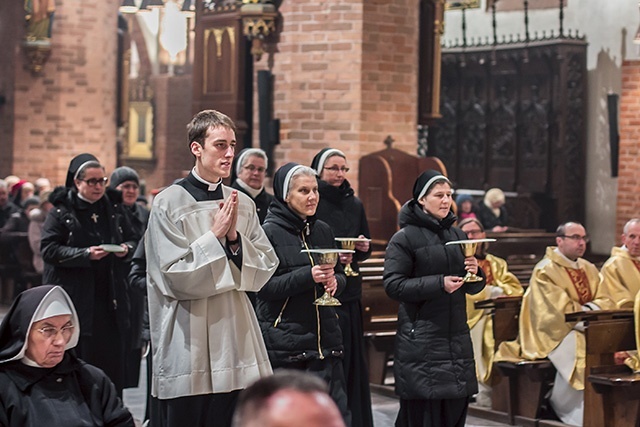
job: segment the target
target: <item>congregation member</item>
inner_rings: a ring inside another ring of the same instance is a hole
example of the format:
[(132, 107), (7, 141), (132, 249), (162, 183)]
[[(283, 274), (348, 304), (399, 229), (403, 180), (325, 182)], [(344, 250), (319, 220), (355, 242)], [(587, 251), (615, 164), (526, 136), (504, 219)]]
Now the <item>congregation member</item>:
[(35, 197), (35, 188), (33, 184), (25, 180), (20, 180), (13, 186), (11, 190), (12, 200), (14, 204), (20, 208), (24, 208), (24, 202), (29, 199)]
[(77, 312), (69, 296), (60, 286), (42, 285), (25, 291), (17, 297), (0, 325), (0, 425), (6, 427), (75, 426), (134, 427), (134, 419), (122, 403), (113, 384), (103, 371), (79, 359), (70, 350), (77, 346), (81, 330)]
[[(361, 296), (362, 298), (362, 278), (359, 274), (359, 262), (366, 260), (371, 254), (370, 241), (356, 241), (354, 254), (340, 253), (340, 264), (350, 265), (355, 275), (346, 275), (347, 286), (340, 296), (341, 305), (336, 308), (342, 333), (344, 350), (343, 365), (347, 389), (347, 399), (352, 418), (351, 427), (373, 427), (368, 371), (365, 354)], [(323, 148), (313, 159), (311, 166), (316, 172), (318, 179), (319, 202), (316, 213), (317, 218), (327, 223), (336, 237), (369, 238), (370, 234), (364, 207), (346, 178), (349, 169), (346, 157), (342, 151), (331, 148)]]
[(342, 336), (335, 307), (313, 304), (326, 291), (331, 295), (340, 295), (347, 283), (341, 264), (319, 264), (313, 254), (301, 252), (301, 249), (327, 249), (336, 247), (333, 233), (328, 225), (316, 217), (319, 195), (315, 170), (295, 163), (287, 163), (274, 174), (274, 200), (269, 209), (263, 227), (281, 263), (273, 276), (258, 294), (256, 310), (273, 369), (282, 368), (303, 370), (317, 375), (329, 384), (330, 394), (338, 406), (348, 426), (350, 423), (350, 415), (347, 404), (346, 387), (342, 362), (343, 353)]
[(154, 426), (230, 426), (239, 392), (255, 381), (272, 373), (265, 345), (247, 292), (258, 292), (276, 270), (278, 259), (261, 226), (253, 204), (248, 196), (222, 184), (222, 179), (230, 175), (236, 142), (235, 125), (229, 117), (215, 110), (205, 110), (196, 114), (187, 127), (189, 149), (195, 159), (195, 164), (189, 175), (163, 190), (154, 198), (145, 241), (148, 279), (149, 318), (153, 359), (152, 393), (158, 398), (161, 413), (160, 420), (152, 420)]
[[(479, 392), (476, 396), (476, 404), (487, 407), (491, 407), (491, 377), (495, 343), (493, 331), (493, 320), (489, 311), (475, 308), (474, 302), (506, 296), (522, 296), (524, 292), (522, 285), (516, 276), (509, 271), (507, 263), (504, 259), (488, 253), (489, 243), (481, 243), (477, 245), (476, 256), (479, 266), (486, 275), (486, 287), (476, 295), (466, 295), (467, 324), (469, 325), (476, 363), (476, 370), (479, 386)], [(483, 239), (487, 237), (482, 225), (477, 218), (467, 218), (459, 223), (458, 227), (471, 239)]]
[(616, 305), (617, 308), (632, 308), (634, 303), (635, 297), (640, 291), (640, 218), (635, 218), (630, 220), (625, 224), (621, 238), (623, 245), (622, 247), (613, 247), (611, 251), (611, 256), (604, 264), (601, 269), (602, 285), (605, 292), (609, 295)]
[(56, 187), (50, 197), (53, 207), (45, 219), (41, 240), (41, 253), (45, 264), (43, 278), (43, 283), (60, 285), (68, 292), (77, 308), (82, 330), (76, 352), (80, 358), (104, 371), (114, 383), (120, 396), (124, 386), (125, 360), (125, 346), (129, 331), (129, 298), (126, 277), (137, 241), (127, 214), (121, 204), (122, 200), (120, 192), (108, 189), (104, 168), (93, 155), (85, 153), (74, 157), (70, 162), (64, 187)]
[[(142, 351), (145, 343), (142, 337), (143, 318), (146, 310), (146, 289), (132, 288), (129, 293), (130, 328), (126, 345), (125, 356), (126, 363), (124, 388), (136, 388), (139, 382)], [(111, 174), (109, 180), (109, 188), (122, 192), (122, 204), (129, 217), (137, 242), (143, 236), (147, 226), (149, 215), (149, 211), (137, 203), (137, 199), (140, 194), (140, 185), (138, 172), (131, 168), (124, 165), (115, 169)]]
[(478, 218), (474, 211), (473, 200), (472, 196), (469, 194), (463, 194), (458, 195), (455, 200), (457, 210), (456, 214), (460, 222), (469, 218)]
[(34, 181), (35, 195), (39, 197), (45, 192), (49, 192), (53, 190), (53, 187), (49, 179), (45, 177), (40, 177)]
[(140, 179), (138, 173), (132, 168), (126, 166), (122, 166), (115, 169), (111, 174), (109, 180), (109, 187), (117, 190), (122, 193), (122, 204), (131, 215), (130, 218), (135, 231), (138, 236), (142, 237), (146, 229), (149, 217), (149, 211), (138, 203), (137, 200), (140, 195)]
[(494, 360), (517, 361), (522, 359), (533, 360), (549, 358), (557, 371), (550, 398), (550, 405), (560, 419), (567, 424), (581, 426), (583, 422), (584, 390), (585, 382), (585, 359), (586, 345), (583, 325), (566, 323), (565, 314), (590, 310), (610, 309), (614, 307), (613, 302), (600, 289), (599, 270), (590, 262), (582, 258), (586, 250), (589, 238), (583, 225), (575, 222), (568, 222), (558, 227), (556, 233), (556, 247), (547, 247), (544, 258), (534, 267), (528, 287), (523, 297), (519, 320), (519, 335), (517, 341), (505, 342), (500, 345)]
[(33, 253), (33, 265), (34, 269), (37, 273), (42, 274), (44, 269), (44, 262), (40, 251), (41, 245), (41, 239), (42, 231), (46, 217), (53, 206), (49, 200), (49, 196), (51, 195), (51, 190), (40, 193), (39, 199), (39, 207), (31, 212), (29, 216), (28, 237), (30, 247)]
[(15, 213), (19, 212), (20, 209), (9, 199), (9, 187), (6, 181), (0, 179), (0, 229), (4, 226), (10, 217)]
[(346, 427), (337, 407), (328, 394), (328, 387), (326, 383), (314, 375), (294, 370), (278, 370), (271, 376), (258, 380), (241, 393), (237, 410), (234, 416), (233, 427)]
[[(427, 170), (418, 177), (413, 188), (413, 198), (401, 208), (398, 221), (400, 228), (391, 238), (386, 249), (383, 280), (385, 291), (392, 298), (400, 302), (394, 356), (395, 393), (400, 397), (400, 408), (395, 427), (461, 427), (465, 425), (469, 398), (478, 392), (472, 344), (466, 317), (466, 295), (481, 292), (485, 285), (484, 275), (475, 257), (465, 257), (459, 245), (445, 245), (446, 242), (467, 239), (463, 231), (454, 226), (457, 217), (451, 212), (452, 190), (450, 180), (435, 170)], [(463, 277), (467, 271), (481, 276), (482, 280), (475, 282), (463, 282)]]
[(508, 214), (505, 206), (506, 200), (504, 192), (498, 188), (492, 188), (487, 191), (481, 203), (477, 206), (476, 215), (482, 224), (485, 230), (495, 232), (503, 232), (508, 230)]
[(268, 163), (268, 158), (265, 152), (258, 148), (246, 148), (239, 153), (234, 162), (234, 166), (232, 170), (232, 187), (248, 195), (253, 200), (261, 224), (264, 222), (269, 206), (273, 199), (273, 196), (267, 192), (264, 185)]
[(40, 203), (39, 199), (35, 197), (31, 197), (23, 202), (23, 206), (19, 211), (12, 214), (5, 224), (0, 230), (0, 240), (5, 244), (12, 244), (15, 236), (19, 234), (23, 234), (28, 231), (29, 223), (29, 217), (32, 211), (38, 208)]

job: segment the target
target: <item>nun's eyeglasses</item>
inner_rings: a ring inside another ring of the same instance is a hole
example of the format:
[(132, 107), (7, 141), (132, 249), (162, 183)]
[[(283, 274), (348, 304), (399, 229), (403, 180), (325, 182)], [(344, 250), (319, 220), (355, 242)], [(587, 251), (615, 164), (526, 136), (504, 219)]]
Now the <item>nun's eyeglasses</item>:
[(102, 185), (102, 186), (106, 185), (107, 181), (108, 181), (108, 177), (105, 177), (101, 178), (93, 178), (85, 180), (84, 179), (80, 179), (80, 181), (86, 182), (90, 187), (94, 187), (98, 184)]
[(44, 327), (36, 330), (42, 334), (46, 339), (51, 339), (57, 337), (58, 333), (61, 333), (64, 339), (69, 339), (73, 333), (75, 326), (73, 325), (68, 325), (59, 329), (52, 327)]
[(345, 173), (349, 172), (350, 168), (346, 167), (340, 167), (334, 166), (332, 167), (324, 167), (324, 169), (328, 170), (334, 173), (337, 173), (341, 171), (344, 173)]

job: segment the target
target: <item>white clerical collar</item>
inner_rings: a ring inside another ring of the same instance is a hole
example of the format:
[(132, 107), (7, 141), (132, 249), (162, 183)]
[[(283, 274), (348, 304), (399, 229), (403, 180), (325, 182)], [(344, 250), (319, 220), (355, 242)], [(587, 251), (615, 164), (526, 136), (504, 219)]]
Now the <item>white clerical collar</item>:
[(78, 192), (77, 194), (78, 198), (90, 204), (92, 204), (96, 202), (94, 201), (88, 200), (88, 199), (84, 197)]
[(559, 249), (559, 248), (555, 247), (554, 251), (568, 262), (572, 268), (579, 269), (580, 267), (578, 260), (574, 261), (565, 256)]
[(222, 178), (221, 177), (217, 183), (212, 183), (205, 180), (198, 175), (196, 171), (195, 166), (192, 170), (192, 173), (197, 180), (208, 186), (208, 191), (215, 191), (222, 182)]
[(239, 178), (237, 178), (236, 181), (240, 187), (242, 187), (254, 200), (263, 190), (264, 186), (262, 186), (258, 189), (255, 189), (249, 186), (249, 185)]

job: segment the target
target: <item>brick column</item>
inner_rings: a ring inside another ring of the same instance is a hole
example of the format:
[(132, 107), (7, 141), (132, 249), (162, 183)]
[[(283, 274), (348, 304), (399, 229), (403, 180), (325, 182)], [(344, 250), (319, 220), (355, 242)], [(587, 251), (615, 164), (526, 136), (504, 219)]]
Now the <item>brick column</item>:
[(8, 144), (13, 147), (11, 172), (27, 179), (35, 179), (41, 176), (48, 176), (54, 184), (63, 184), (69, 160), (77, 153), (88, 152), (95, 154), (110, 172), (116, 164), (116, 122), (117, 15), (119, 2), (112, 1), (87, 3), (79, 0), (57, 0), (52, 30), (52, 54), (41, 75), (35, 76), (24, 69), (24, 56), (20, 54), (14, 64), (15, 84), (13, 91), (14, 107), (14, 132)]
[[(395, 147), (416, 154), (418, 14), (418, 0), (399, 0), (392, 2), (374, 2), (366, 0), (355, 0), (336, 2), (319, 2), (311, 0), (297, 0), (282, 2), (281, 13), (285, 17), (277, 53), (274, 57), (274, 117), (281, 119), (281, 145), (275, 148), (276, 166), (292, 160), (309, 166), (315, 153), (328, 145), (345, 151), (352, 169), (348, 178), (352, 185), (357, 187), (358, 160), (362, 155), (385, 148), (382, 142), (390, 133), (397, 142)], [(256, 65), (256, 69), (267, 69), (268, 58), (266, 54)]]
[(630, 219), (640, 217), (640, 61), (624, 61), (622, 67), (622, 87), (620, 97), (619, 120), (620, 143), (619, 152), (619, 169), (616, 226), (616, 242), (620, 243), (619, 236), (625, 223)]

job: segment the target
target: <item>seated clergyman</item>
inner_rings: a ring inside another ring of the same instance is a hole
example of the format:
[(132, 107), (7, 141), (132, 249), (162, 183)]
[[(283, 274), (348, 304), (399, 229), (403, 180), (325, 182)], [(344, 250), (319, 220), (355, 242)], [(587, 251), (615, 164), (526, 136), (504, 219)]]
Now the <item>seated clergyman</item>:
[(622, 247), (613, 247), (611, 251), (611, 256), (604, 264), (601, 270), (602, 284), (603, 288), (611, 297), (618, 308), (632, 308), (636, 294), (640, 291), (640, 218), (635, 218), (630, 220), (625, 224), (621, 238), (623, 244)]
[[(476, 396), (476, 404), (483, 406), (491, 406), (490, 384), (495, 344), (493, 330), (493, 322), (489, 311), (475, 308), (475, 302), (503, 296), (520, 296), (525, 292), (517, 277), (508, 270), (507, 262), (503, 259), (487, 253), (488, 243), (478, 245), (476, 255), (479, 265), (485, 273), (487, 282), (486, 286), (482, 292), (474, 295), (466, 294), (467, 308), (467, 320), (470, 330), (476, 364), (476, 370), (479, 386), (479, 392)], [(469, 239), (482, 239), (487, 237), (482, 225), (477, 218), (468, 218), (460, 222), (459, 228), (466, 233)]]
[(594, 265), (581, 257), (585, 252), (589, 239), (583, 226), (579, 223), (569, 222), (558, 226), (556, 239), (557, 247), (548, 247), (545, 256), (534, 268), (528, 288), (524, 295), (519, 318), (519, 338), (515, 341), (501, 343), (495, 357), (495, 361), (515, 361), (523, 359), (532, 360), (549, 358), (557, 371), (550, 399), (550, 405), (563, 422), (573, 425), (582, 425), (582, 420), (584, 400), (583, 393), (585, 381), (585, 359), (586, 343), (582, 325), (566, 323), (564, 314), (583, 311), (614, 308), (613, 301), (599, 290), (599, 273)]

